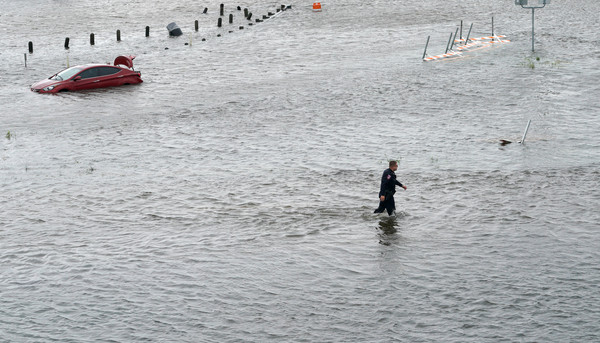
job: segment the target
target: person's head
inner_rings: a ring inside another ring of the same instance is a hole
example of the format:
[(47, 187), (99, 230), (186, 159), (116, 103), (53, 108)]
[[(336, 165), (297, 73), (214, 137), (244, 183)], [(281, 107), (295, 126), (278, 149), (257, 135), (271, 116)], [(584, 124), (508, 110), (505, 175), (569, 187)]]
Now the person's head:
[(389, 161), (389, 167), (392, 171), (396, 171), (398, 169), (398, 165), (397, 161), (393, 160), (391, 161)]

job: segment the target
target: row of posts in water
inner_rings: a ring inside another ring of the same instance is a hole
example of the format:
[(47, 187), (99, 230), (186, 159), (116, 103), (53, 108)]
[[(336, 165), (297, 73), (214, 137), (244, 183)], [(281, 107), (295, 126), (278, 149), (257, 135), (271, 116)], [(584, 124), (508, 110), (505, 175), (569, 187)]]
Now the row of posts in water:
[[(454, 42), (456, 41), (457, 35), (459, 32), (458, 26), (454, 34), (450, 33), (450, 36), (444, 54), (447, 54), (449, 50), (451, 51), (454, 46)], [(472, 22), (465, 40), (462, 42), (466, 45), (469, 41), (469, 40), (473, 26)], [(430, 38), (428, 35), (427, 39), (422, 59), (425, 59)], [(494, 36), (494, 16), (491, 19), (491, 36)], [(463, 34), (462, 36), (463, 30), (463, 22), (461, 19), (460, 23), (460, 40), (462, 40)]]
[[(262, 19), (256, 18), (255, 22), (259, 23), (269, 18), (276, 13), (268, 12), (268, 14), (262, 16)], [(252, 16), (253, 16), (252, 12), (249, 12), (248, 8), (244, 8), (244, 16), (247, 20), (251, 20)], [(286, 9), (290, 9), (293, 7), (290, 5), (281, 5), (280, 8), (277, 8), (276, 12), (285, 11)], [(65, 37), (64, 48), (69, 50), (70, 37)], [(95, 34), (91, 32), (90, 37), (90, 45), (95, 45)], [(117, 42), (121, 42), (121, 30), (116, 30), (116, 38)], [(145, 30), (145, 37), (150, 37), (150, 27), (146, 25)], [(28, 44), (29, 53), (33, 53), (33, 43), (31, 40)], [(220, 17), (224, 16), (224, 4), (220, 4)], [(195, 20), (194, 26), (196, 33), (199, 29), (199, 21)], [(233, 23), (234, 14), (229, 14), (229, 24)], [(222, 18), (218, 18), (217, 23), (217, 27), (222, 27)], [(207, 14), (209, 8), (204, 8), (203, 14)], [(241, 7), (237, 5), (237, 10), (241, 12)], [(241, 30), (245, 27), (241, 26), (240, 25), (239, 29)], [(247, 25), (253, 25), (251, 22)]]

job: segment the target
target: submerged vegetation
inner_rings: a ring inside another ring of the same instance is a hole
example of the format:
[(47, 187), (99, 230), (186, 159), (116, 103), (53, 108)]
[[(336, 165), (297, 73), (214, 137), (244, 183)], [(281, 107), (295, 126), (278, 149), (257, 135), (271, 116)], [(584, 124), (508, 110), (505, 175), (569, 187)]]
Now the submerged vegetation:
[(536, 57), (526, 57), (524, 62), (521, 64), (524, 66), (531, 69), (535, 69), (536, 67), (537, 66), (542, 65), (549, 66), (553, 68), (556, 68), (560, 66), (565, 62), (563, 61), (558, 59), (551, 61), (542, 61), (540, 57), (538, 56), (534, 56)]
[[(531, 69), (535, 69), (535, 62), (533, 58), (526, 58), (524, 64), (527, 67)], [(536, 57), (535, 60), (538, 61), (541, 59), (538, 57)]]

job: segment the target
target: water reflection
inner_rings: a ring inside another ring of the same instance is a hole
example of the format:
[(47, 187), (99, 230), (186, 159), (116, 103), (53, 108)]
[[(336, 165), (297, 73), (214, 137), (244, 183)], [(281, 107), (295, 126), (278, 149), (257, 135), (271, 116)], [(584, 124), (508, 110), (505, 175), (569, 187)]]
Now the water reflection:
[(397, 230), (397, 216), (389, 216), (391, 217), (386, 217), (380, 220), (378, 227), (379, 243), (383, 245), (390, 245), (399, 238), (396, 236)]

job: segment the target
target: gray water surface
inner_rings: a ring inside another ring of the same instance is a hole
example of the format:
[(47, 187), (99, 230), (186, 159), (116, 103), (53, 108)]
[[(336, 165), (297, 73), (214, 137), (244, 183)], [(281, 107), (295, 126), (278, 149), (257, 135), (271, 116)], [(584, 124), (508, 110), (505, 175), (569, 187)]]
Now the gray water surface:
[[(536, 53), (531, 53), (531, 13), (508, 1), (323, 2), (323, 12), (313, 14), (310, 2), (291, 2), (292, 10), (250, 27), (235, 6), (249, 7), (256, 18), (281, 5), (275, 2), (224, 4), (236, 20), (217, 29), (218, 2), (172, 1), (0, 1), (0, 191), (0, 342), (600, 342), (600, 191), (600, 120), (599, 3), (581, 0), (555, 1), (536, 13)], [(144, 84), (53, 96), (31, 93), (29, 86), (69, 65), (112, 62), (118, 54), (136, 55), (135, 68), (141, 70)], [(462, 19), (476, 37), (490, 35), (492, 15), (496, 33), (505, 34), (511, 43), (469, 54), (452, 61), (424, 63), (420, 59), (428, 35), (430, 53), (439, 54)], [(409, 187), (396, 193), (398, 217), (374, 216), (380, 177), (389, 159), (400, 159), (399, 179)], [(175, 20), (185, 35), (169, 39), (165, 26)], [(525, 144), (517, 144), (529, 119), (533, 120)], [(68, 53), (62, 46), (67, 35), (72, 43)], [(34, 54), (27, 54), (27, 41), (34, 41)], [(115, 30), (121, 29), (123, 42), (115, 42)], [(96, 34), (96, 46), (88, 45), (91, 31)], [(144, 26), (151, 26), (151, 37), (144, 37)], [(500, 138), (514, 143), (499, 146)]]

